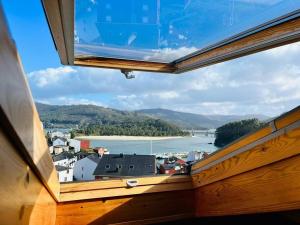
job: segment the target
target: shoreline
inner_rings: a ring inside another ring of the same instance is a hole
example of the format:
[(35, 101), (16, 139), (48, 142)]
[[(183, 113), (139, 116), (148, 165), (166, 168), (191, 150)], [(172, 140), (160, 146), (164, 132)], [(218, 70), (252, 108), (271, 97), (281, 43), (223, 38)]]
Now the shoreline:
[(114, 135), (110, 136), (79, 136), (75, 137), (75, 139), (80, 140), (107, 140), (126, 141), (139, 141), (164, 140), (179, 139), (184, 137), (182, 136), (169, 136), (161, 137), (143, 136), (117, 136)]

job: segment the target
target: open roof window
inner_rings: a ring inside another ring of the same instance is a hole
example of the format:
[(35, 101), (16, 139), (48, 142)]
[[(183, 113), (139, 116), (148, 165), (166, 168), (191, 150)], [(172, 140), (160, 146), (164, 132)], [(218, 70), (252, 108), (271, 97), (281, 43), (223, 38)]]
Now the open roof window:
[(192, 69), (216, 63), (299, 40), (300, 27), (299, 22), (300, 0), (217, 0), (128, 0), (124, 1), (112, 0), (71, 0), (67, 1), (55, 0), (43, 0), (44, 6), (53, 36), (61, 59), (64, 64), (69, 64), (126, 69), (163, 72), (182, 72)]

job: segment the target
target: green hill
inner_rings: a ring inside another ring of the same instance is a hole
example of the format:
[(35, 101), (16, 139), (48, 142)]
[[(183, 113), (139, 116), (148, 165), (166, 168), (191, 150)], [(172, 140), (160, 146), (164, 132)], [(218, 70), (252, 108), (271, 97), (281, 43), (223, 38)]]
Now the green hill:
[(77, 128), (77, 132), (88, 135), (122, 135), (145, 136), (183, 136), (188, 134), (184, 132), (177, 126), (160, 119), (154, 118), (135, 112), (122, 111), (93, 105), (51, 105), (36, 103), (37, 108), (41, 119), (44, 124), (45, 128), (50, 128), (54, 127), (63, 128)]

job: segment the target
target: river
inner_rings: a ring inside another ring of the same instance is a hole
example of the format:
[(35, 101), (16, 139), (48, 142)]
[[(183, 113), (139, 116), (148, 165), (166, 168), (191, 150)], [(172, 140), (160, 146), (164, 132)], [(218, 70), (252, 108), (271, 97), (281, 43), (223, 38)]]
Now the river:
[(91, 140), (91, 147), (99, 147), (101, 146), (107, 148), (111, 154), (117, 154), (121, 153), (128, 154), (135, 154), (133, 153), (140, 154), (162, 153), (175, 152), (187, 152), (196, 150), (201, 151), (205, 151), (209, 153), (213, 152), (218, 149), (212, 144), (208, 144), (214, 142), (214, 137), (208, 136), (201, 135), (193, 137), (185, 137), (176, 139), (158, 140), (152, 141), (152, 153), (151, 150), (151, 141), (137, 141), (103, 140)]

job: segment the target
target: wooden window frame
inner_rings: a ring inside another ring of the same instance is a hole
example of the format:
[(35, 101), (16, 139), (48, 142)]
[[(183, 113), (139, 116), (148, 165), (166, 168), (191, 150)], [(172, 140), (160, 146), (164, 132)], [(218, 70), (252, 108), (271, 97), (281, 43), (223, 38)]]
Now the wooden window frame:
[(43, 6), (56, 48), (60, 57), (62, 64), (66, 65), (85, 66), (125, 70), (167, 73), (181, 73), (215, 64), (244, 56), (272, 48), (296, 42), (300, 40), (300, 9), (258, 26), (252, 28), (212, 45), (169, 63), (150, 62), (133, 60), (99, 57), (74, 58), (74, 29), (70, 29), (74, 27), (74, 0), (42, 0)]

